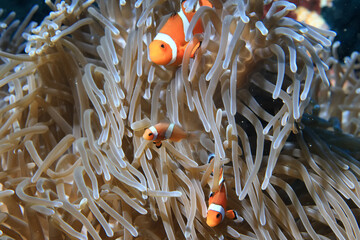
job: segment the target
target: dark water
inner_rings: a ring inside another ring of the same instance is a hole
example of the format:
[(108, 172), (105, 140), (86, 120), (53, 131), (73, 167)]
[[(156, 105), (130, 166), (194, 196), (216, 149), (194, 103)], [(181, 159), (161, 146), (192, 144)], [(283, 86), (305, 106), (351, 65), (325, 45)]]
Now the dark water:
[(339, 55), (341, 59), (345, 56), (349, 56), (354, 51), (360, 51), (360, 0), (334, 0), (332, 8), (323, 8), (321, 13), (329, 26), (333, 30), (337, 33), (337, 37), (334, 39), (341, 42), (341, 46), (339, 50)]
[(44, 0), (0, 0), (0, 6), (4, 11), (4, 12), (0, 18), (1, 19), (5, 18), (12, 10), (16, 13), (16, 19), (23, 20), (26, 16), (30, 10), (35, 4), (39, 5), (39, 8), (34, 16), (32, 20), (37, 22), (41, 22), (44, 17), (47, 16), (50, 11), (48, 7), (44, 2)]
[[(338, 33), (334, 41), (340, 41), (341, 45), (339, 49), (339, 53), (340, 59), (346, 56), (350, 56), (353, 51), (360, 51), (360, 0), (333, 0), (332, 7), (325, 7), (321, 9), (321, 13), (325, 20), (332, 30)], [(9, 13), (12, 11), (16, 11), (16, 18), (22, 20), (27, 14), (34, 4), (39, 4), (39, 9), (33, 19), (34, 21), (41, 22), (44, 17), (48, 14), (50, 10), (44, 2), (44, 0), (0, 0), (0, 8), (4, 9), (4, 12), (0, 19), (4, 18)], [(307, 5), (314, 3), (318, 4), (320, 0), (303, 0), (301, 4), (307, 3)], [(297, 3), (296, 1), (292, 0), (292, 2)]]

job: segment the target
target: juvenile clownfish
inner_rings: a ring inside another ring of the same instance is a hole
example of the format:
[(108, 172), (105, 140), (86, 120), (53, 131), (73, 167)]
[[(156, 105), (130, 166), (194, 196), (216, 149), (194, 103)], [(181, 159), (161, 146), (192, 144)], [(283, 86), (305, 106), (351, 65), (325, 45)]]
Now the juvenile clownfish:
[(188, 137), (188, 133), (187, 133), (179, 126), (173, 123), (169, 124), (170, 123), (159, 123), (145, 130), (143, 137), (146, 140), (152, 140), (158, 149), (162, 146), (162, 141), (168, 139), (177, 142), (187, 137)]
[[(234, 210), (227, 210), (226, 212), (227, 202), (227, 196), (225, 182), (223, 176), (223, 169), (222, 167), (220, 171), (219, 190), (216, 192), (211, 192), (209, 198), (209, 205), (207, 213), (206, 222), (208, 226), (213, 227), (217, 226), (219, 224), (224, 220), (225, 216), (230, 219), (234, 219), (232, 220), (238, 219), (238, 215), (236, 211)], [(210, 154), (208, 159), (208, 163), (209, 163), (213, 160), (214, 156), (214, 154)]]
[[(151, 61), (159, 65), (173, 65), (177, 66), (181, 64), (184, 53), (187, 46), (188, 42), (185, 41), (185, 35), (188, 29), (189, 24), (195, 13), (197, 9), (201, 6), (207, 6), (212, 7), (212, 4), (207, 0), (199, 0), (200, 4), (196, 5), (196, 9), (188, 13), (186, 13), (184, 6), (185, 1), (182, 2), (180, 11), (174, 15), (170, 17), (161, 29), (149, 46), (149, 54)], [(193, 30), (193, 34), (201, 33), (204, 31), (202, 26), (201, 19), (196, 24)], [(201, 44), (198, 44), (191, 53), (191, 57), (194, 57), (195, 52)]]

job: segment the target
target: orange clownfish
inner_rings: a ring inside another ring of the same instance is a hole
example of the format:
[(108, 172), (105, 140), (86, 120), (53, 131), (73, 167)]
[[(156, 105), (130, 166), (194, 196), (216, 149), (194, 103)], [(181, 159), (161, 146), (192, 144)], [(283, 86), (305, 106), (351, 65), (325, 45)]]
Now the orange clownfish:
[[(183, 1), (179, 12), (169, 18), (149, 46), (149, 54), (151, 61), (159, 65), (180, 65), (188, 42), (185, 41), (185, 35), (189, 27), (190, 22), (199, 6), (199, 3), (197, 4), (196, 9), (188, 13), (186, 13), (184, 6), (185, 1)], [(204, 31), (202, 26), (201, 19), (196, 24), (193, 30), (193, 34), (201, 33)], [(201, 6), (207, 6), (212, 7), (212, 4), (207, 0), (199, 0)], [(198, 44), (191, 54), (192, 58), (200, 44)]]
[(146, 140), (152, 140), (158, 149), (159, 148), (163, 145), (161, 141), (168, 139), (177, 142), (189, 136), (188, 135), (180, 126), (179, 126), (173, 123), (169, 124), (170, 123), (159, 123), (145, 130), (143, 137)]
[[(232, 220), (238, 219), (238, 215), (236, 211), (234, 210), (227, 210), (226, 212), (227, 202), (227, 196), (225, 182), (223, 176), (223, 170), (222, 167), (220, 171), (219, 190), (216, 192), (211, 192), (209, 198), (209, 205), (207, 213), (206, 222), (208, 226), (213, 227), (214, 227), (221, 223), (225, 217), (225, 216), (230, 219), (234, 219)], [(208, 159), (208, 163), (210, 163), (214, 157), (214, 154), (210, 154)]]

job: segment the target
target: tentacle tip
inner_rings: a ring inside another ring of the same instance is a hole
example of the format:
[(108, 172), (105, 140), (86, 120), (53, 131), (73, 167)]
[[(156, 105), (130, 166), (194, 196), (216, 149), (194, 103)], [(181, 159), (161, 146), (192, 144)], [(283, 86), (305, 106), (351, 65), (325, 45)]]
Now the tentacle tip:
[(37, 177), (35, 176), (34, 175), (31, 179), (31, 183), (35, 183), (37, 181)]
[(246, 198), (247, 192), (243, 191), (242, 191), (239, 196), (239, 200), (241, 201), (244, 200), (245, 196)]
[(266, 224), (266, 219), (267, 218), (263, 217), (264, 218), (260, 217), (260, 222), (261, 226), (265, 226)]
[(250, 20), (250, 18), (246, 16), (242, 18), (241, 18), (244, 23), (248, 23)]
[(191, 230), (189, 226), (186, 226), (185, 230), (185, 234), (184, 234), (186, 239), (190, 237), (191, 233)]
[(53, 204), (54, 202), (54, 207), (59, 208), (63, 206), (63, 203), (62, 202), (54, 201)]
[(100, 193), (97, 192), (93, 193), (93, 198), (96, 200), (100, 199), (99, 198), (99, 194)]
[(295, 4), (291, 3), (289, 3), (289, 8), (287, 9), (291, 10), (295, 10), (297, 8)]

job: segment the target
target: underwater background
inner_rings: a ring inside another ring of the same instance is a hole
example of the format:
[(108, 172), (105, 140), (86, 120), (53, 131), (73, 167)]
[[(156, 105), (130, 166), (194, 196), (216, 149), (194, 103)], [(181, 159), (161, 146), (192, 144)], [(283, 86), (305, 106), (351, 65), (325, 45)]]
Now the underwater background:
[[(335, 31), (337, 34), (334, 41), (340, 41), (341, 44), (338, 50), (339, 58), (342, 59), (346, 56), (348, 56), (354, 51), (360, 51), (360, 1), (356, 0), (300, 0), (293, 0), (292, 2), (299, 6), (302, 5), (312, 10), (319, 12), (326, 22), (331, 30)], [(22, 20), (24, 19), (30, 10), (35, 4), (39, 5), (39, 8), (32, 20), (40, 23), (43, 19), (50, 11), (50, 10), (43, 0), (10, 0), (12, 1), (4, 0), (0, 0), (0, 9), (4, 10), (3, 16), (6, 16), (9, 12), (14, 11), (17, 19)]]
[[(360, 170), (359, 69), (360, 33), (359, 0), (279, 1), (259, 0), (211, 1), (220, 5), (210, 22), (207, 14), (215, 10), (202, 11), (208, 27), (203, 41), (201, 53), (178, 68), (157, 66), (149, 61), (147, 48), (162, 22), (176, 8), (180, 1), (144, 0), (48, 1), (58, 15), (46, 18), (50, 12), (44, 1), (0, 1), (0, 50), (0, 234), (37, 239), (41, 236), (51, 235), (63, 239), (114, 239), (118, 237), (144, 239), (209, 239), (279, 239), (349, 239), (360, 239)], [(240, 224), (229, 220), (216, 228), (209, 228), (205, 221), (209, 193), (218, 187), (215, 180), (219, 177), (220, 164), (223, 164), (228, 188), (228, 206), (237, 210), (244, 221)], [(142, 141), (144, 129), (164, 119), (203, 132), (199, 141), (164, 142), (163, 148), (156, 149), (151, 142)], [(24, 20), (35, 3), (40, 7), (31, 19), (41, 25), (35, 29), (25, 28), (23, 36), (28, 42), (17, 41), (16, 20), (8, 25), (8, 32), (1, 32), (1, 23), (13, 11), (17, 13), (15, 19)], [(226, 44), (221, 39), (229, 39), (229, 47), (240, 51), (226, 51), (226, 59), (221, 64), (217, 56), (225, 55)], [(207, 162), (208, 152), (216, 153), (213, 165)], [(232, 21), (232, 11), (237, 13), (236, 19)], [(30, 217), (37, 214), (33, 222)]]
[(45, 4), (44, 0), (10, 0), (12, 1), (4, 0), (0, 0), (0, 9), (3, 9), (4, 11), (2, 16), (7, 16), (13, 10), (16, 14), (16, 19), (23, 20), (29, 12), (32, 7), (37, 4), (39, 8), (34, 16), (32, 20), (37, 22), (40, 23), (43, 19), (46, 15), (47, 16), (50, 11), (49, 7)]

